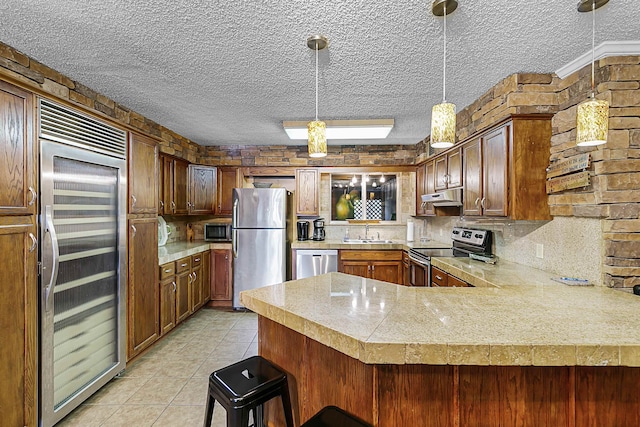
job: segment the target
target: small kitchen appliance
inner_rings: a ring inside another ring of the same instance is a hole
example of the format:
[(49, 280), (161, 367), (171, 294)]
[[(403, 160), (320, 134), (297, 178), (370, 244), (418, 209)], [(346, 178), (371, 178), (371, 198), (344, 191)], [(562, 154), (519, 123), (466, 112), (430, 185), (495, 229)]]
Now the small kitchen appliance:
[(314, 227), (312, 240), (317, 241), (321, 241), (325, 240), (324, 220), (323, 218), (319, 218), (313, 221), (313, 223)]
[(309, 240), (309, 221), (298, 221), (297, 224), (297, 240), (300, 241), (304, 241)]

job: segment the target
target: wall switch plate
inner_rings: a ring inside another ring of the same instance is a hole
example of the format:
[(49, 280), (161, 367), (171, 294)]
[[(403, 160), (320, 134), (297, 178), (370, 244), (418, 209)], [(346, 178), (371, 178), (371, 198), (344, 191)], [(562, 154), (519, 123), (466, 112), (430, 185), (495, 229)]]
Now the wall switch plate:
[(439, 235), (442, 236), (443, 236), (443, 231), (441, 227), (439, 230)]
[(544, 248), (543, 250), (544, 245), (542, 244), (536, 244), (536, 257), (542, 259), (544, 256)]

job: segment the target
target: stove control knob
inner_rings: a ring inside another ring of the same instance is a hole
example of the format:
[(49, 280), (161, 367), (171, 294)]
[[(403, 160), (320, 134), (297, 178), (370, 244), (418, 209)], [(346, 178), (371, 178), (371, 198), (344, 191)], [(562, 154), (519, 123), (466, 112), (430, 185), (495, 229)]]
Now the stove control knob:
[(478, 239), (482, 238), (482, 234), (475, 234), (475, 238), (479, 238)]

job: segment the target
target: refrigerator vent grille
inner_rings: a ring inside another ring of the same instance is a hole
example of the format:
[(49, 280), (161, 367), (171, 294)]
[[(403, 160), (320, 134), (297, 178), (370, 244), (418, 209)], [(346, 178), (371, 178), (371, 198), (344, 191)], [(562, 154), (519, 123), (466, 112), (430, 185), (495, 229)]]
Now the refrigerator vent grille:
[(97, 152), (120, 159), (126, 159), (126, 132), (117, 128), (113, 127), (79, 112), (44, 99), (40, 99), (40, 114), (39, 127), (40, 137), (73, 146)]

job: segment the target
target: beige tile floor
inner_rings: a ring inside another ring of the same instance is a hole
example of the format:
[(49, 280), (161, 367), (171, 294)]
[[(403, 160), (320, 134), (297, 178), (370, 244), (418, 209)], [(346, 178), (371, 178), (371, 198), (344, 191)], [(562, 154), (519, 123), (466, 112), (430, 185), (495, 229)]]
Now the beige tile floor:
[[(228, 312), (204, 308), (183, 323), (134, 362), (128, 365), (123, 375), (114, 379), (56, 425), (61, 427), (82, 426), (110, 426), (142, 427), (149, 426), (186, 427), (203, 425), (209, 375), (213, 371), (250, 356), (256, 355), (258, 350), (257, 335), (257, 317), (254, 313)], [(221, 427), (226, 426), (226, 413), (220, 405), (216, 404), (212, 426)]]

